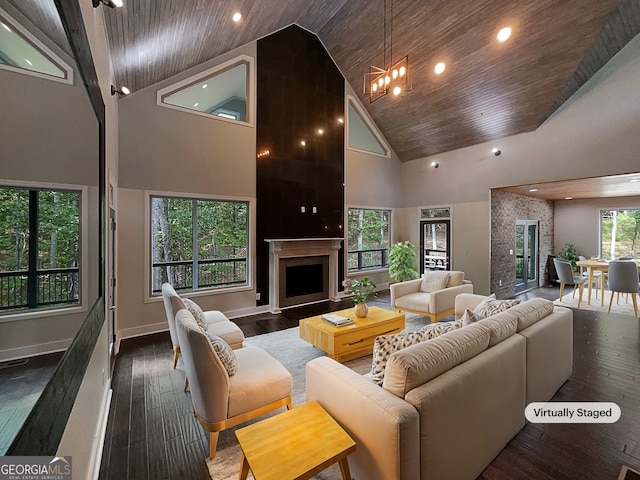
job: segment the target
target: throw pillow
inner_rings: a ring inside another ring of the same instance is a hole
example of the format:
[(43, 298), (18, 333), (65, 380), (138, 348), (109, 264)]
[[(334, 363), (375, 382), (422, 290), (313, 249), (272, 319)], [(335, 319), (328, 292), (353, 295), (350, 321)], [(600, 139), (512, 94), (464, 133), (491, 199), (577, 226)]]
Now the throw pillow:
[(429, 293), (446, 288), (449, 278), (451, 272), (445, 271), (432, 271), (424, 273), (422, 281), (421, 286), (421, 291), (424, 292)]
[(231, 347), (220, 337), (210, 332), (205, 332), (205, 334), (208, 338), (215, 352), (225, 368), (229, 376), (233, 376), (237, 370), (237, 359)]
[(372, 370), (371, 372), (373, 381), (381, 386), (383, 382), (386, 365), (391, 354), (407, 347), (439, 336), (447, 332), (462, 327), (461, 321), (454, 321), (452, 322), (441, 322), (424, 326), (420, 331), (377, 336), (374, 342)]
[(207, 325), (204, 314), (203, 310), (193, 301), (187, 298), (181, 298), (187, 310), (192, 314), (195, 319), (197, 324), (203, 331), (207, 331)]
[(465, 276), (464, 272), (460, 271), (450, 271), (450, 276), (448, 281), (447, 288), (457, 286), (463, 285)]
[(481, 303), (474, 308), (473, 312), (487, 318), (495, 314), (506, 310), (520, 303), (520, 299), (498, 300), (496, 298), (495, 293), (484, 299)]
[(462, 326), (466, 326), (476, 322), (485, 318), (485, 317), (475, 312), (468, 309), (466, 309), (464, 313), (460, 319)]

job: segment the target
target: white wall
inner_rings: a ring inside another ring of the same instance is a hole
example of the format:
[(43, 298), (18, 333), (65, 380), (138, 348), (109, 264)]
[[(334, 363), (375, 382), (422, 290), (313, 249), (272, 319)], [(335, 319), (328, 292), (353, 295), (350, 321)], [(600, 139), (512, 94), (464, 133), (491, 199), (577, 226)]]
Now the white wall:
[(640, 209), (640, 196), (634, 197), (603, 198), (579, 200), (580, 199), (556, 201), (554, 206), (555, 214), (554, 227), (555, 231), (554, 242), (554, 252), (559, 251), (565, 243), (573, 244), (579, 254), (589, 258), (600, 254), (600, 234), (599, 230), (600, 210), (605, 209)]
[[(403, 163), (401, 169), (401, 183), (404, 207), (452, 204), (455, 212), (458, 205), (489, 201), (490, 188), (539, 182), (636, 172), (640, 171), (640, 98), (638, 92), (638, 79), (640, 75), (640, 36), (637, 36), (560, 109), (536, 131), (508, 137), (495, 141)], [(472, 257), (469, 250), (454, 241), (453, 264), (475, 272), (474, 276), (488, 279), (490, 274), (490, 248), (478, 248), (477, 254)], [(490, 208), (484, 208), (477, 212), (482, 218), (473, 217), (473, 225), (454, 223), (454, 238), (474, 238), (484, 242), (476, 233), (480, 223), (489, 232)], [(407, 219), (411, 229), (419, 220), (417, 212)], [(490, 151), (495, 146), (502, 150), (501, 156), (494, 156)], [(429, 163), (435, 159), (441, 165), (438, 169), (429, 168)]]

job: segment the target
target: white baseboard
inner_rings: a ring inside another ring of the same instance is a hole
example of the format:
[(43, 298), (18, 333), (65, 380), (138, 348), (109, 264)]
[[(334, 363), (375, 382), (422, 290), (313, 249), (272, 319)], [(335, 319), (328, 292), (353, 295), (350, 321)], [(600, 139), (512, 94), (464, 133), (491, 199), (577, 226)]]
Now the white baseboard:
[(61, 340), (13, 348), (7, 349), (0, 352), (0, 362), (5, 362), (18, 359), (22, 359), (30, 357), (64, 351), (68, 348), (71, 343), (72, 339), (65, 340)]
[(100, 413), (100, 417), (97, 432), (92, 450), (93, 455), (90, 461), (90, 468), (87, 470), (92, 473), (91, 479), (98, 480), (101, 464), (102, 455), (103, 453), (109, 414), (113, 391), (109, 383), (103, 403), (103, 407)]

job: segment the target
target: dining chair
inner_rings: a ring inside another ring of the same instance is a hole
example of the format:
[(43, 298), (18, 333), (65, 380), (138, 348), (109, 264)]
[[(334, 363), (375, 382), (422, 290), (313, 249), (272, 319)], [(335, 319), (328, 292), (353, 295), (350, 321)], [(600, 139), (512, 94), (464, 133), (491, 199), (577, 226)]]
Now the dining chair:
[[(606, 276), (606, 272), (601, 271), (597, 270), (592, 273), (594, 281), (595, 279), (596, 286), (595, 290), (596, 294), (596, 298), (598, 298), (598, 292), (601, 287), (601, 283)], [(580, 271), (581, 275), (588, 277), (588, 267), (580, 267)], [(585, 256), (580, 255), (579, 258), (580, 261), (586, 260)]]
[(562, 299), (565, 285), (574, 285), (573, 298), (575, 298), (575, 293), (577, 287), (579, 291), (578, 308), (580, 308), (584, 288), (584, 284), (588, 281), (588, 277), (581, 275), (575, 275), (572, 268), (571, 262), (557, 258), (553, 258), (554, 264), (558, 277), (558, 281), (560, 284), (560, 303)]
[(608, 311), (610, 312), (613, 300), (614, 293), (628, 293), (632, 295), (635, 316), (638, 317), (637, 295), (640, 291), (640, 283), (638, 273), (638, 265), (633, 261), (623, 261), (617, 260), (609, 262), (608, 269), (608, 284), (611, 294)]

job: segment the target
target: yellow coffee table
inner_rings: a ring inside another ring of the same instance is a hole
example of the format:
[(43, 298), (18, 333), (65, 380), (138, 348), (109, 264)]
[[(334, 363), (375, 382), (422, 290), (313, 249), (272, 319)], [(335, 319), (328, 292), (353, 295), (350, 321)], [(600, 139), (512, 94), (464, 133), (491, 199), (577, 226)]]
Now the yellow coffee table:
[(314, 401), (240, 429), (235, 432), (243, 452), (240, 469), (239, 480), (246, 480), (250, 468), (256, 480), (301, 480), (310, 479), (334, 463), (339, 462), (343, 480), (351, 480), (347, 457), (356, 447), (355, 442), (318, 403)]
[(320, 315), (300, 320), (300, 338), (308, 342), (327, 353), (330, 358), (343, 362), (371, 354), (373, 350), (374, 341), (377, 336), (382, 335), (398, 333), (405, 328), (405, 314), (373, 306), (368, 308), (368, 315), (364, 318), (356, 317), (352, 308), (331, 313), (353, 319), (355, 323), (345, 326), (335, 327), (323, 320)]

